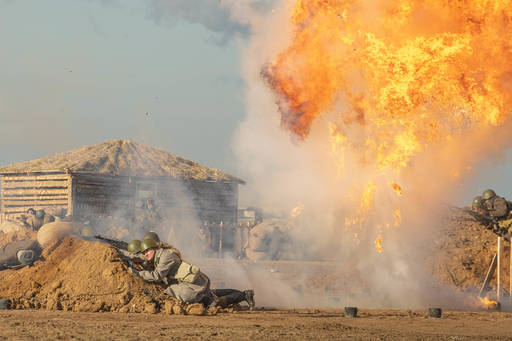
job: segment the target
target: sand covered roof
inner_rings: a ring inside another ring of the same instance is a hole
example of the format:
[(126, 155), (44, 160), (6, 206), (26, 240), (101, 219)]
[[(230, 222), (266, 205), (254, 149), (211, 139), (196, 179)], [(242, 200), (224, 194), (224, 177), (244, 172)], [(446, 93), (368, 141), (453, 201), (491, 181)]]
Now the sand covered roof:
[(241, 183), (246, 183), (240, 179), (221, 171), (203, 166), (197, 163), (168, 152), (127, 140), (113, 140), (98, 144), (84, 147), (52, 156), (6, 166), (0, 168), (0, 174), (63, 171), (78, 172), (89, 172), (106, 175), (123, 176), (133, 176), (150, 177), (167, 176), (175, 178), (200, 180), (221, 181), (233, 181)]

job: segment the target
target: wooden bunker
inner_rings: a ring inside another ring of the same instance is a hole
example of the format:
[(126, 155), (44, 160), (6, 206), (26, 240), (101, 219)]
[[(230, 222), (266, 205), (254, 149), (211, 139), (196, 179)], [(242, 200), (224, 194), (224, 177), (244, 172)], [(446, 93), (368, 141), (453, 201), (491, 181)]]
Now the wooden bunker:
[(115, 140), (70, 151), (53, 156), (7, 166), (0, 168), (1, 193), (0, 210), (1, 221), (12, 220), (22, 215), (30, 208), (53, 211), (61, 209), (70, 215), (78, 217), (97, 216), (107, 216), (117, 212), (133, 212), (140, 201), (149, 198), (153, 199), (158, 207), (165, 208), (181, 207), (187, 210), (193, 210), (199, 219), (205, 221), (228, 222), (235, 223), (237, 219), (238, 199), (238, 185), (246, 183), (240, 179), (223, 172), (209, 168), (167, 152), (127, 140)]

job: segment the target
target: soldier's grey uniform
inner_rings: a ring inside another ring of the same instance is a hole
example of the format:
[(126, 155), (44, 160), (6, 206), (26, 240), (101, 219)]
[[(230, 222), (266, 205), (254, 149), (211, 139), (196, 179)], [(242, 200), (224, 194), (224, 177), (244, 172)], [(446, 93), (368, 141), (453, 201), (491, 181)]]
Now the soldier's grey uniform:
[(486, 205), (490, 215), (495, 218), (502, 219), (506, 218), (509, 214), (509, 210), (507, 202), (504, 198), (497, 196), (487, 200)]
[(182, 261), (180, 257), (175, 250), (166, 248), (159, 248), (155, 250), (154, 262), (155, 270), (151, 271), (142, 271), (132, 270), (136, 275), (149, 282), (161, 282), (169, 286), (164, 291), (165, 294), (178, 299), (183, 302), (196, 303), (208, 301), (213, 298), (210, 288), (210, 280), (204, 273), (200, 272), (193, 283), (178, 281), (174, 278)]
[(38, 242), (34, 240), (22, 240), (20, 241), (15, 241), (7, 244), (0, 248), (0, 270), (6, 269), (12, 267), (16, 267), (26, 265), (21, 263), (18, 258), (18, 252), (25, 250), (33, 250), (33, 260), (35, 261), (40, 255), (42, 250)]

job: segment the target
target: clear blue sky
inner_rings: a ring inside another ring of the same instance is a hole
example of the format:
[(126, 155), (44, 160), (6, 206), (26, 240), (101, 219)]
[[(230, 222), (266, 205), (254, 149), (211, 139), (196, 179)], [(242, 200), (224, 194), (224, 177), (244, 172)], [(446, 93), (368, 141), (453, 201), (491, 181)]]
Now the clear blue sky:
[[(171, 0), (167, 2), (123, 0), (92, 0), (72, 1), (60, 0), (10, 1), (0, 0), (0, 128), (0, 165), (29, 160), (112, 139), (128, 139), (164, 149), (203, 164), (242, 176), (231, 149), (232, 137), (237, 126), (245, 118), (244, 83), (240, 71), (240, 44), (244, 44), (244, 39), (234, 39), (238, 30), (246, 38), (246, 29), (230, 21), (228, 15), (219, 8), (217, 0)], [(484, 165), (478, 175), (462, 185), (458, 203), (462, 204), (487, 187), (495, 188), (499, 193), (512, 199), (512, 184), (510, 180), (512, 154), (506, 153), (501, 161)]]
[(232, 168), (231, 138), (235, 128), (244, 117), (244, 84), (239, 71), (239, 51), (234, 38), (219, 45), (221, 35), (197, 23), (193, 24), (186, 20), (157, 19), (151, 12), (151, 6), (141, 1), (43, 1), (0, 1), (0, 60), (2, 67), (0, 71), (0, 165), (29, 160), (112, 139), (131, 139), (169, 151), (212, 167), (228, 170)]

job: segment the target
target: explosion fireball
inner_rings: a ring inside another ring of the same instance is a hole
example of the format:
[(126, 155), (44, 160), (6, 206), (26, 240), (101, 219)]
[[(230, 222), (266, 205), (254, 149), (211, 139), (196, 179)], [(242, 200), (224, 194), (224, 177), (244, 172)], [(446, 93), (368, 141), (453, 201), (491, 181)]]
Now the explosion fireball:
[[(356, 225), (360, 227), (365, 223), (378, 189), (392, 190), (395, 195), (385, 221), (378, 222), (382, 226), (398, 226), (402, 218), (397, 200), (402, 196), (402, 188), (397, 183), (403, 173), (420, 154), (428, 152), (431, 147), (450, 143), (481, 130), (502, 125), (511, 117), (512, 97), (512, 46), (509, 38), (512, 33), (512, 9), (508, 1), (485, 1), (477, 0), (455, 1), (425, 0), (374, 1), (354, 0), (297, 0), (291, 8), (292, 39), (288, 46), (280, 51), (262, 70), (262, 75), (275, 94), (281, 117), (281, 125), (300, 141), (307, 140), (316, 122), (328, 118), (331, 151), (340, 175), (348, 175), (345, 169), (348, 155), (356, 155), (356, 163), (366, 171), (366, 180), (347, 196), (356, 204), (345, 220), (345, 225)], [(467, 163), (446, 171), (447, 177), (457, 174), (456, 178), (472, 168)], [(380, 248), (382, 238), (379, 233), (376, 245)]]

